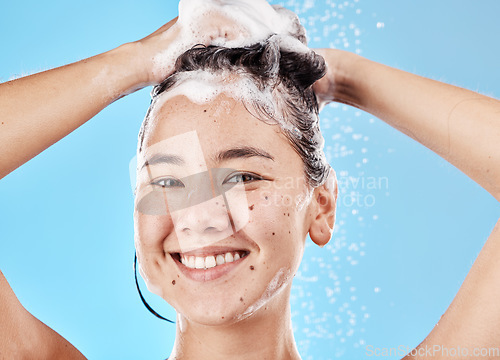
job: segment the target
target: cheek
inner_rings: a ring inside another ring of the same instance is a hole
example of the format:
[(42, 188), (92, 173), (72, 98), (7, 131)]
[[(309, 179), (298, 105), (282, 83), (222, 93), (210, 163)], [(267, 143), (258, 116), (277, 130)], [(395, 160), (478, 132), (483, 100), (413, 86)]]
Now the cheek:
[(136, 211), (134, 214), (135, 239), (136, 247), (149, 251), (162, 251), (163, 241), (174, 229), (172, 220), (169, 214), (160, 216), (148, 215), (143, 214)]
[(156, 216), (150, 215), (145, 215), (136, 211), (134, 214), (135, 242), (140, 272), (149, 288), (152, 292), (157, 293), (154, 289), (158, 281), (156, 280), (161, 273), (161, 264), (165, 256), (163, 248), (163, 244), (167, 236), (173, 232), (173, 224), (169, 215)]
[(302, 211), (297, 211), (292, 192), (283, 191), (261, 191), (253, 193), (249, 198), (250, 222), (246, 232), (252, 239), (258, 243), (264, 256), (273, 264), (272, 268), (286, 266), (295, 271), (302, 254), (305, 238), (301, 219)]

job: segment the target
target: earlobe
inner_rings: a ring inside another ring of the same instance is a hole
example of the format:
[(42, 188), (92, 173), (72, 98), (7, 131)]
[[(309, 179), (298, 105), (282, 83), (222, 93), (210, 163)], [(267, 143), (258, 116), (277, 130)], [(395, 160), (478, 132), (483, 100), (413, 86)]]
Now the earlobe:
[(309, 230), (309, 234), (312, 241), (321, 247), (327, 244), (332, 236), (335, 220), (337, 193), (338, 195), (337, 183), (335, 173), (331, 169), (330, 180), (328, 185), (323, 185), (315, 189), (313, 199), (314, 202), (312, 218)]

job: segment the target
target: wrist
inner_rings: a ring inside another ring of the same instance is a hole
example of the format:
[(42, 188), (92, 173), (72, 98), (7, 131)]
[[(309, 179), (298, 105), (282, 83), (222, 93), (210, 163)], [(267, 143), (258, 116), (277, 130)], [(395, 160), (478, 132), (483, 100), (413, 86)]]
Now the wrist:
[(332, 78), (331, 85), (332, 83), (331, 93), (334, 101), (351, 105), (359, 108), (363, 106), (362, 95), (362, 89), (360, 85), (366, 75), (364, 69), (368, 60), (356, 54), (350, 52), (338, 50), (332, 50), (326, 55), (330, 58), (326, 59), (329, 65), (328, 74)]
[(140, 81), (147, 86), (159, 84), (173, 72), (176, 59), (185, 49), (179, 41), (180, 35), (180, 28), (175, 24), (176, 18), (168, 23), (154, 33), (145, 38), (129, 44), (132, 50), (133, 54), (131, 54), (136, 60), (135, 64), (136, 68), (136, 72), (139, 76)]
[(103, 54), (106, 65), (101, 72), (105, 78), (101, 80), (108, 87), (111, 97), (115, 100), (127, 95), (149, 85), (147, 77), (143, 69), (142, 63), (138, 55), (140, 52), (136, 43), (126, 43)]

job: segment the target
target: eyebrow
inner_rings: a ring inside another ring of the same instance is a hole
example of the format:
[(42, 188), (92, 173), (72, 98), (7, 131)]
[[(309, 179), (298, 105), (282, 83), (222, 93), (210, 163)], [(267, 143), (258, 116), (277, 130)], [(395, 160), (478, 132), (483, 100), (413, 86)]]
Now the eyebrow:
[(145, 161), (141, 168), (141, 169), (147, 166), (165, 163), (167, 164), (171, 164), (180, 166), (185, 164), (185, 162), (180, 156), (168, 154), (161, 154), (159, 153), (154, 155), (150, 158)]
[(214, 159), (216, 163), (218, 163), (229, 160), (233, 159), (242, 158), (247, 158), (256, 156), (266, 158), (274, 161), (274, 157), (265, 151), (261, 149), (255, 147), (249, 146), (240, 146), (242, 147), (231, 148), (220, 152), (216, 155)]
[[(224, 150), (218, 153), (214, 158), (214, 162), (219, 163), (233, 159), (255, 157), (255, 156), (260, 157), (266, 158), (274, 161), (274, 157), (267, 152), (261, 149), (251, 146), (242, 146), (240, 147), (232, 148)], [(183, 158), (177, 155), (165, 154), (158, 153), (154, 155), (149, 159), (146, 160), (141, 169), (147, 166), (159, 164), (171, 164), (180, 166), (186, 164)]]

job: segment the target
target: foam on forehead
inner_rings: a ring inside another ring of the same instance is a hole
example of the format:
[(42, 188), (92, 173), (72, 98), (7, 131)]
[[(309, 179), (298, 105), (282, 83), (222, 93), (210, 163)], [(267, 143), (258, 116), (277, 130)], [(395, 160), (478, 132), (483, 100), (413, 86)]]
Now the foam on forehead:
[[(166, 91), (157, 96), (155, 100), (154, 107), (151, 117), (156, 117), (157, 113), (166, 101), (178, 96), (185, 96), (192, 102), (199, 105), (206, 104), (216, 99), (219, 95), (223, 94), (237, 101), (241, 101), (246, 107), (249, 112), (253, 115), (268, 123), (276, 124), (290, 131), (294, 130), (293, 126), (284, 119), (283, 112), (277, 100), (280, 96), (275, 96), (274, 90), (267, 86), (263, 89), (259, 89), (255, 82), (247, 76), (229, 71), (219, 71), (215, 73), (203, 70), (177, 73), (176, 84)], [(265, 119), (262, 118), (263, 113), (267, 115)], [(260, 111), (255, 111), (257, 106)]]

